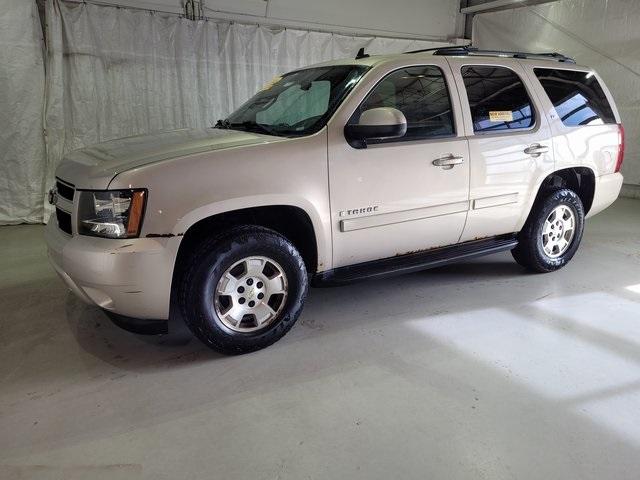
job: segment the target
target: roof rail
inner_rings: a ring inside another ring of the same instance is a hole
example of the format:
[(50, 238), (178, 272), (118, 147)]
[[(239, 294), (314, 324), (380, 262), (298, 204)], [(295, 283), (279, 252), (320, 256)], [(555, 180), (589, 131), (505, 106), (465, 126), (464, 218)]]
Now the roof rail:
[(556, 52), (548, 53), (533, 53), (513, 51), (489, 50), (479, 49), (470, 45), (462, 46), (449, 46), (432, 48), (412, 51), (406, 53), (411, 54), (427, 52), (433, 52), (433, 55), (473, 55), (484, 56), (507, 57), (523, 59), (537, 58), (575, 64), (576, 63), (574, 59)]

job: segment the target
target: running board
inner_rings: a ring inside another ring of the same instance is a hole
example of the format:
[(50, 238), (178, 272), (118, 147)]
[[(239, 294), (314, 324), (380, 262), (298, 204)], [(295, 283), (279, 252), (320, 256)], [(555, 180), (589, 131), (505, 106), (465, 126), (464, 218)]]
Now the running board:
[(319, 287), (338, 286), (364, 280), (376, 279), (438, 267), (464, 260), (513, 249), (518, 243), (514, 234), (475, 241), (393, 257), (338, 268), (318, 273), (313, 277), (312, 286)]

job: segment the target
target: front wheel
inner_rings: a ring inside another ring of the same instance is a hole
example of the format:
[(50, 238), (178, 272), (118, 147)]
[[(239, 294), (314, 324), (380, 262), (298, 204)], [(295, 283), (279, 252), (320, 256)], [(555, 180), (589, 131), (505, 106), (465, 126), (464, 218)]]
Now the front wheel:
[(583, 205), (577, 194), (569, 189), (559, 189), (550, 192), (537, 200), (525, 225), (518, 236), (519, 244), (512, 252), (514, 258), (519, 264), (532, 271), (543, 273), (554, 271), (564, 267), (576, 253), (583, 235), (585, 214)]
[(235, 228), (201, 245), (191, 260), (179, 288), (179, 304), (186, 324), (195, 335), (212, 349), (225, 354), (242, 354), (265, 348), (284, 336), (296, 321), (303, 307), (308, 288), (308, 282), (305, 264), (297, 249), (284, 237), (274, 231), (258, 227), (247, 226)]

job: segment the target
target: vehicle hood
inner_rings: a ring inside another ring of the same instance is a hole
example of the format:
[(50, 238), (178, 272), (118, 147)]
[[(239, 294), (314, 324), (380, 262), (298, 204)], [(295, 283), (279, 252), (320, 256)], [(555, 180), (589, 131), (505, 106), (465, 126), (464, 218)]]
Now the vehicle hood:
[(240, 131), (209, 128), (210, 129), (184, 129), (145, 135), (134, 136), (105, 142), (74, 151), (67, 155), (56, 170), (57, 177), (76, 186), (76, 188), (95, 189), (106, 189), (113, 178), (123, 172), (161, 161), (199, 153), (283, 141), (285, 138)]

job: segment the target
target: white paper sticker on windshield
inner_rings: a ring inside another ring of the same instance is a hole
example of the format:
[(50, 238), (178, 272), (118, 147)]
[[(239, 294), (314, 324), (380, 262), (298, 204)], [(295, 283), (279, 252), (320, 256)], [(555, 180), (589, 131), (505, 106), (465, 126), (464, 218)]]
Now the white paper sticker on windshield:
[(513, 121), (513, 115), (512, 111), (490, 111), (489, 114), (489, 118), (491, 122), (506, 122)]

